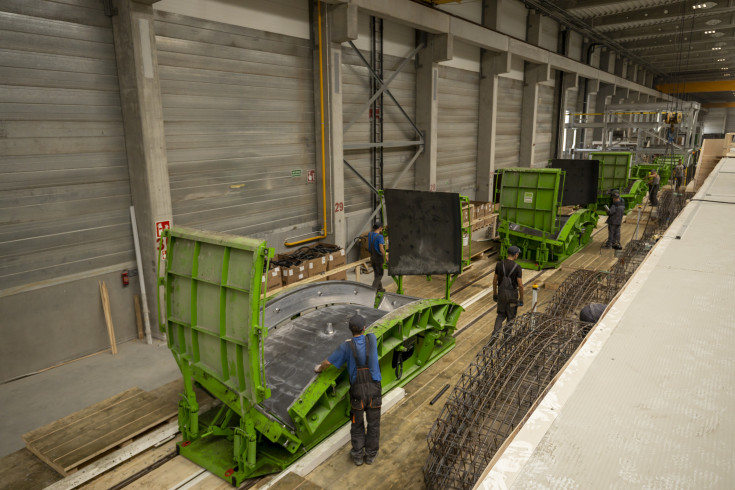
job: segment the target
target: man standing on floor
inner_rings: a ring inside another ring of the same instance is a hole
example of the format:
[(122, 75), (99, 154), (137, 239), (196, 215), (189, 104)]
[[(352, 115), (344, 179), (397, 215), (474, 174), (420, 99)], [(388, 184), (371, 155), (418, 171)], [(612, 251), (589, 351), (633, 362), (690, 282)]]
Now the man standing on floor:
[(620, 242), (620, 230), (624, 213), (624, 204), (617, 192), (612, 193), (612, 205), (609, 207), (606, 206), (606, 210), (608, 215), (607, 223), (608, 227), (608, 239), (606, 243), (602, 248), (612, 248), (618, 250), (622, 249)]
[(685, 173), (683, 164), (680, 158), (678, 164), (674, 169), (675, 177), (675, 185), (674, 192), (678, 193), (680, 188), (684, 181), (684, 177)]
[(650, 186), (649, 195), (649, 201), (652, 206), (658, 206), (658, 200), (657, 196), (660, 186), (660, 177), (655, 169), (650, 172), (648, 181)]
[[(319, 373), (331, 365), (340, 369), (346, 362), (351, 386), (349, 391), (351, 412), (351, 438), (352, 448), (351, 455), (357, 467), (364, 463), (373, 464), (379, 450), (381, 403), (381, 374), (378, 359), (376, 335), (370, 333), (365, 335), (366, 322), (364, 317), (355, 314), (349, 321), (349, 327), (353, 337), (340, 345), (330, 356), (315, 367), (315, 372)], [(367, 431), (365, 427), (365, 417), (367, 421)]]
[(497, 263), (495, 269), (495, 274), (493, 280), (493, 298), (497, 303), (497, 314), (492, 335), (497, 335), (504, 321), (511, 322), (516, 316), (518, 306), (523, 306), (524, 291), (522, 279), (522, 269), (516, 261), (520, 253), (519, 247), (515, 246), (511, 246), (508, 250), (508, 255), (506, 259)]
[(373, 226), (373, 231), (368, 234), (368, 251), (369, 251), (374, 274), (374, 279), (372, 285), (373, 288), (380, 292), (385, 290), (382, 285), (382, 280), (384, 272), (383, 266), (385, 259), (385, 241), (382, 234), (383, 228), (381, 224), (377, 223)]

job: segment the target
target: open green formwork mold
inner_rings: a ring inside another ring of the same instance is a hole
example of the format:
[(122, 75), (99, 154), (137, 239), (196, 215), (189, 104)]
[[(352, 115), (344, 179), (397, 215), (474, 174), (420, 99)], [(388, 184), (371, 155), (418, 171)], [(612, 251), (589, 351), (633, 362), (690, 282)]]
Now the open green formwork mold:
[(588, 243), (597, 222), (594, 206), (580, 208), (564, 214), (560, 213), (565, 173), (561, 169), (541, 168), (510, 168), (501, 170), (500, 189), (500, 217), (499, 234), (501, 238), (501, 258), (507, 257), (509, 246), (516, 245), (522, 250), (517, 262), (524, 268), (537, 270), (558, 267), (561, 263)]
[[(376, 299), (375, 292), (362, 284), (345, 281), (329, 281), (298, 287), (266, 302), (261, 290), (262, 276), (274, 251), (260, 240), (175, 227), (165, 232), (164, 239), (168, 240), (168, 256), (158, 278), (165, 291), (165, 331), (169, 347), (184, 376), (185, 391), (179, 404), (179, 424), (183, 440), (178, 445), (179, 453), (236, 486), (246, 479), (283, 470), (348, 421), (350, 410), (348, 397), (349, 383), (347, 370), (331, 367), (317, 376), (312, 368), (349, 336), (345, 320), (357, 311), (368, 319), (369, 331), (377, 336), (384, 393), (409, 381), (453, 348), (456, 324), (462, 308), (449, 300), (420, 299), (388, 293)], [(221, 401), (221, 405), (200, 416), (194, 385), (198, 384)], [(325, 333), (324, 327), (334, 321), (334, 334)]]
[(604, 209), (605, 205), (610, 206), (612, 202), (611, 197), (611, 191), (618, 190), (625, 204), (625, 214), (641, 203), (648, 189), (647, 185), (643, 180), (631, 179), (631, 167), (633, 155), (631, 152), (595, 152), (590, 154), (590, 159), (599, 160), (599, 171), (598, 200), (597, 213), (602, 215), (606, 213)]

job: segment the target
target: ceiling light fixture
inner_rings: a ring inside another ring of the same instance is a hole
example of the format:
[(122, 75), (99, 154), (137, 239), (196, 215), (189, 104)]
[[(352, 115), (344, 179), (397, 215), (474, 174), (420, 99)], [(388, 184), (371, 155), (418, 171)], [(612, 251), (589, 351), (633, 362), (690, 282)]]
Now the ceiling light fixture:
[(713, 47), (712, 50), (714, 51), (718, 51), (722, 49), (721, 47)]
[(729, 70), (729, 68), (727, 67), (721, 67), (721, 70)]
[(704, 31), (705, 36), (706, 35), (709, 34), (713, 34), (717, 31), (713, 30), (706, 30), (708, 31)]
[(710, 8), (716, 5), (716, 3), (712, 2), (705, 2), (707, 3), (702, 3), (693, 5), (692, 8), (695, 9), (701, 9)]
[(719, 62), (723, 62), (727, 60), (724, 58), (720, 58), (716, 60)]

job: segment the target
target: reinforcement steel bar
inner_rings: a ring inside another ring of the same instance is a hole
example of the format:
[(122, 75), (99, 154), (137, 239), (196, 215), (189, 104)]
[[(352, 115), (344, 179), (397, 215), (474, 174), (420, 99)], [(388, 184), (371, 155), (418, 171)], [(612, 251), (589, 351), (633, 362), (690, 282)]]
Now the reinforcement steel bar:
[(589, 303), (596, 297), (598, 289), (605, 284), (604, 281), (608, 274), (604, 272), (580, 269), (573, 272), (561, 285), (554, 294), (550, 302), (546, 308), (545, 313), (552, 316), (565, 317), (575, 313)]
[(424, 478), (428, 488), (468, 489), (472, 487), (503, 442), (520, 422), (551, 380), (585, 337), (591, 325), (582, 322), (535, 313), (529, 313), (519, 317), (505, 327), (501, 337), (493, 336), (478, 354), (458, 382), (428, 436), (429, 457), (424, 468)]

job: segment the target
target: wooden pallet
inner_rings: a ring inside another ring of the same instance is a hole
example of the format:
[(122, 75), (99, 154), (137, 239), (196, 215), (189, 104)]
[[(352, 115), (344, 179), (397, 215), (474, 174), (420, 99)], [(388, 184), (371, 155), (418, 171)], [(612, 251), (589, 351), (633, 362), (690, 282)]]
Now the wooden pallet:
[(139, 388), (132, 388), (96, 404), (23, 435), (27, 448), (35, 455), (62, 475), (66, 476), (105, 453), (115, 448), (121, 447), (131, 442), (135, 437), (156, 426), (176, 417), (178, 413), (178, 398), (183, 389), (183, 382), (179, 379), (152, 392), (143, 391)]

